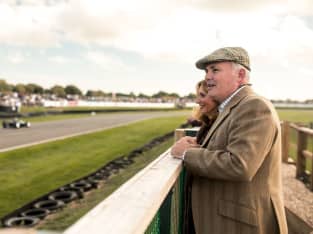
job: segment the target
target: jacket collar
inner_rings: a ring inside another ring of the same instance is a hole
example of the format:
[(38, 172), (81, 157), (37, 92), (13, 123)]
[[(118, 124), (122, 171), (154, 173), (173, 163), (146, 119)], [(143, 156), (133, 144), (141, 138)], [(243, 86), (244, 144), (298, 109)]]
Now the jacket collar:
[(233, 108), (239, 104), (242, 99), (249, 95), (253, 94), (253, 91), (251, 87), (247, 85), (243, 88), (234, 96), (232, 98), (227, 104), (221, 114), (220, 112), (217, 118), (211, 127), (206, 137), (201, 146), (205, 146), (210, 139), (212, 135), (215, 131), (216, 129), (230, 113), (232, 109)]

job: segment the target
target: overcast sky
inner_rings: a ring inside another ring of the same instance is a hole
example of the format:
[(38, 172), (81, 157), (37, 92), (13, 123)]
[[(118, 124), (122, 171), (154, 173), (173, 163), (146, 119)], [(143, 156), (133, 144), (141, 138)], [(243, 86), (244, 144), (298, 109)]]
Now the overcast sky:
[(251, 60), (251, 82), (258, 93), (270, 99), (295, 99), (300, 100), (313, 99), (313, 0), (102, 0), (0, 0), (0, 77), (10, 83), (36, 83), (48, 89), (55, 84), (64, 85), (74, 84), (84, 91), (89, 89), (107, 92), (128, 92), (151, 94), (161, 91), (174, 92), (184, 95), (194, 92), (195, 83), (204, 77), (204, 72), (195, 68), (195, 61), (222, 46), (242, 46), (248, 50)]

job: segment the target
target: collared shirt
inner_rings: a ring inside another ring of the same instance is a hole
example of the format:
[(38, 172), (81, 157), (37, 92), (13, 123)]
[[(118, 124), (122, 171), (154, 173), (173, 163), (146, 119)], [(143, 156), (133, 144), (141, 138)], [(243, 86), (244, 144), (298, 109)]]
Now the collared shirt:
[(218, 106), (218, 112), (221, 113), (224, 109), (225, 107), (236, 94), (247, 85), (244, 85), (239, 88), (228, 97)]

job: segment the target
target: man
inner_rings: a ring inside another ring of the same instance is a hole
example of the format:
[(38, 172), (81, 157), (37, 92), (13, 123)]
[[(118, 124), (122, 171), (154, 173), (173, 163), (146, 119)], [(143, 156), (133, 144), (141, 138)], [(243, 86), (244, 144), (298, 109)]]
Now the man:
[(197, 145), (192, 137), (184, 137), (173, 146), (171, 152), (173, 156), (182, 159), (186, 168), (194, 177), (192, 187), (192, 210), (196, 234), (273, 234), (278, 233), (287, 234), (287, 228), (282, 195), (281, 172), (281, 141), (280, 122), (275, 110), (270, 102), (254, 93), (249, 84), (250, 63), (248, 53), (241, 47), (228, 47), (219, 49), (199, 60), (196, 64), (197, 68), (205, 70), (206, 74), (205, 78), (208, 85), (208, 94), (218, 103), (219, 115), (201, 146)]

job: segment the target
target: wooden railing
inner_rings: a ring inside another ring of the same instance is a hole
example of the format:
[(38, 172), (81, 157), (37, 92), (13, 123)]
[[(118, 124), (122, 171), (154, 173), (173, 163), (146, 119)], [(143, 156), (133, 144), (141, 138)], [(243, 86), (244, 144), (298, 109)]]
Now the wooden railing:
[[(300, 126), (286, 121), (282, 123), (282, 150), (283, 162), (290, 163), (296, 163), (296, 177), (301, 180), (307, 183), (310, 189), (313, 191), (313, 172), (312, 174), (313, 168), (313, 129), (308, 128)], [(291, 152), (293, 147), (295, 162), (290, 156)], [(296, 151), (293, 146), (294, 146), (292, 142), (295, 142)], [(307, 167), (310, 167), (311, 172), (309, 171)], [(291, 134), (293, 130), (296, 134)], [(310, 145), (309, 140), (311, 140)]]
[(179, 160), (172, 158), (168, 150), (145, 168), (124, 184), (106, 199), (99, 204), (76, 223), (64, 232), (64, 234), (83, 234), (88, 233), (97, 234), (108, 233), (112, 234), (129, 233), (144, 233), (158, 211), (166, 197), (178, 178), (182, 169), (182, 164)]
[[(170, 154), (170, 149), (169, 149), (123, 185), (106, 199), (99, 204), (76, 223), (65, 231), (64, 234), (82, 234), (89, 233), (96, 234), (108, 233), (112, 234), (129, 233), (182, 233), (182, 220), (183, 192), (183, 188), (184, 176), (182, 168), (182, 161), (178, 159), (174, 159)], [(195, 135), (196, 130), (184, 129), (177, 129), (175, 133), (175, 141), (183, 136), (188, 135)]]

